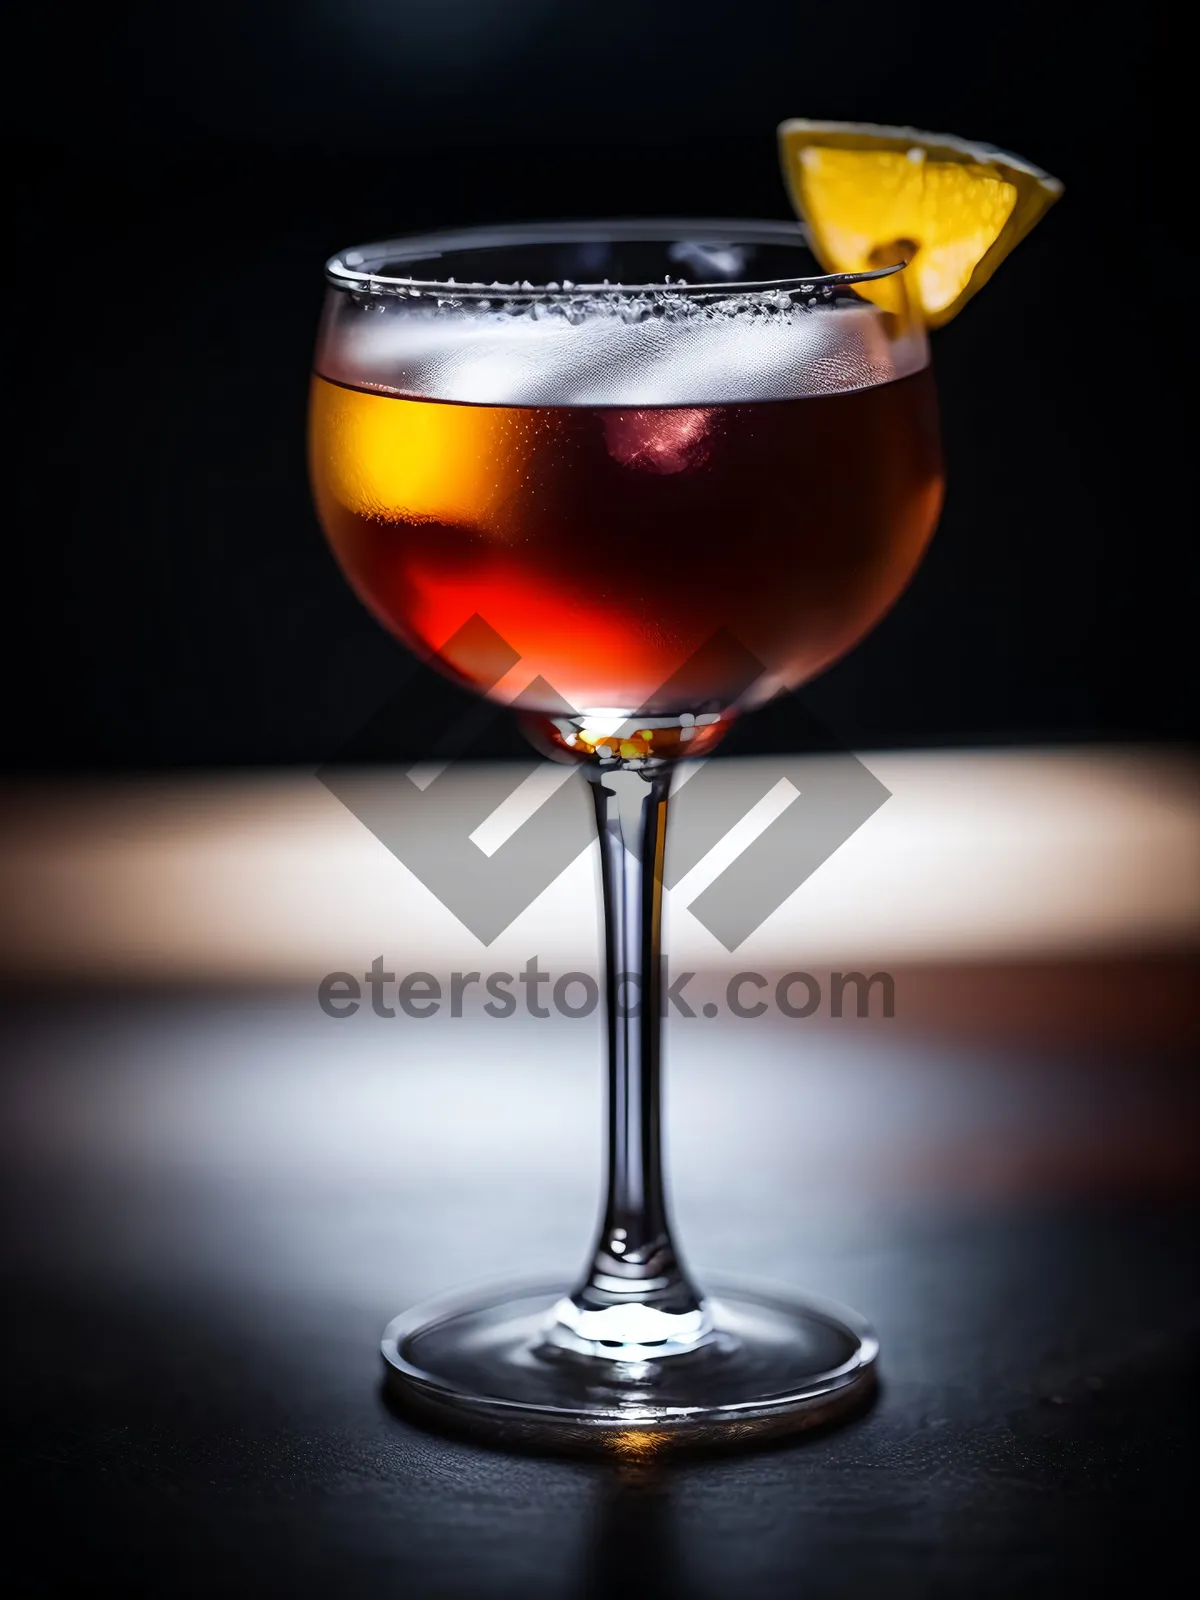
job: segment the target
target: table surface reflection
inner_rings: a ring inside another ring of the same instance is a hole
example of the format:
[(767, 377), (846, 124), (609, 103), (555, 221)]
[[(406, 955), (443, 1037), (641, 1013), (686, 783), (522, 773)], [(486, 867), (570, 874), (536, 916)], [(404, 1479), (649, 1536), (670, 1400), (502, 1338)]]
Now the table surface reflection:
[(390, 1315), (419, 1296), (473, 1280), (569, 1270), (579, 1263), (595, 1215), (600, 1104), (598, 1021), (327, 1019), (309, 991), (64, 992), (12, 994), (3, 1016), (9, 1371), (20, 1371), (8, 1441), (30, 1512), (36, 1592), (217, 1593), (471, 1597), (561, 1596), (1060, 1595), (1147, 1573), (1179, 1524), (1192, 1449), (1187, 1408), (1200, 1306), (1187, 1269), (1195, 1214), (1193, 1079), (1171, 1041), (1023, 1039), (885, 1024), (673, 1023), (669, 1041), (671, 1157), (680, 1234), (696, 1268), (733, 1269), (842, 1299), (871, 1315), (883, 1339), (883, 1389), (871, 1412), (842, 1429), (762, 1453), (692, 1461), (546, 1460), (431, 1436), (391, 1413), (381, 1398), (378, 1335)]

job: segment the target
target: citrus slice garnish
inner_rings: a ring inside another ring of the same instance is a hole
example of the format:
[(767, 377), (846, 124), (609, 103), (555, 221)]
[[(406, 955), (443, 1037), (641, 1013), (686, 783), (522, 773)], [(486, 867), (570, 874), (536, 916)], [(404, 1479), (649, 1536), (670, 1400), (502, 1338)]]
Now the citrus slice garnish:
[(783, 172), (795, 206), (809, 228), (813, 250), (827, 272), (858, 272), (906, 261), (906, 272), (859, 286), (859, 292), (888, 310), (901, 311), (914, 301), (927, 327), (938, 327), (954, 316), (1064, 191), (1060, 182), (1018, 157), (984, 145), (899, 127), (792, 119), (778, 129)]

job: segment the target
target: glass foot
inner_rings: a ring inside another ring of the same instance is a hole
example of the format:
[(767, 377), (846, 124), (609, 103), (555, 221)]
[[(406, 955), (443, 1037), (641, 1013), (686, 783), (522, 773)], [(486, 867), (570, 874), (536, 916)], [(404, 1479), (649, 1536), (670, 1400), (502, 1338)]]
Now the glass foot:
[(510, 1286), (428, 1302), (392, 1320), (382, 1344), (390, 1392), (400, 1405), (426, 1420), (472, 1430), (497, 1440), (565, 1448), (595, 1448), (638, 1456), (668, 1447), (711, 1447), (768, 1438), (828, 1423), (859, 1408), (873, 1391), (878, 1342), (869, 1325), (855, 1313), (825, 1301), (794, 1299), (782, 1291), (719, 1281), (706, 1299), (714, 1330), (702, 1345), (683, 1353), (632, 1362), (577, 1354), (547, 1336), (566, 1286)]

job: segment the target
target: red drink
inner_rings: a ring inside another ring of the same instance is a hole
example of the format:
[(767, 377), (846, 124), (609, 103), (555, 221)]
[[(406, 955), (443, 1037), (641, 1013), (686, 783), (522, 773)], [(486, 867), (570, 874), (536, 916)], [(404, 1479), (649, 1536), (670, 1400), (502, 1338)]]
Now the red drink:
[[(577, 711), (614, 708), (666, 713), (697, 707), (663, 703), (655, 694), (715, 633), (732, 634), (767, 670), (749, 701), (811, 678), (865, 635), (907, 584), (933, 531), (943, 494), (934, 391), (928, 367), (889, 381), (803, 398), (689, 406), (485, 405), (405, 398), (314, 378), (311, 415), (311, 465), (319, 514), (342, 568), (362, 600), (392, 632), (478, 689), (492, 686), (484, 663), (442, 649), (473, 615), (480, 615), (522, 658), (507, 687), (516, 694), (537, 674)], [(700, 687), (721, 709), (743, 696), (745, 681), (712, 681)]]

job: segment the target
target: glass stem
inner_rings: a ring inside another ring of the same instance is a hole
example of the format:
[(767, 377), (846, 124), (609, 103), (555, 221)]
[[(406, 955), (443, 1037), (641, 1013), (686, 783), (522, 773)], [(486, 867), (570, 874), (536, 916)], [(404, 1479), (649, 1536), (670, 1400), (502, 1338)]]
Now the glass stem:
[(601, 1227), (587, 1274), (572, 1296), (558, 1307), (558, 1324), (575, 1348), (613, 1359), (640, 1361), (693, 1348), (708, 1337), (712, 1326), (704, 1303), (685, 1273), (671, 1237), (664, 1186), (661, 1123), (662, 950), (661, 945), (663, 871), (671, 768), (664, 766), (655, 771), (601, 769), (590, 772), (600, 846), (604, 914), (609, 1108), (606, 1193)]

